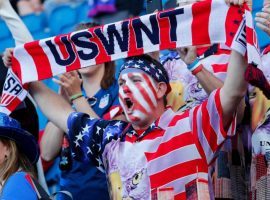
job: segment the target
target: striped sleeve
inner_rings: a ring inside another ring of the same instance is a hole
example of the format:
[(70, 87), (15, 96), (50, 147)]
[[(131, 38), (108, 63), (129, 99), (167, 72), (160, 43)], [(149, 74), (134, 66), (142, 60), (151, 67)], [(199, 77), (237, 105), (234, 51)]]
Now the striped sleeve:
[(215, 153), (222, 143), (223, 143), (227, 136), (232, 136), (235, 134), (236, 118), (235, 114), (233, 118), (228, 130), (224, 130), (222, 118), (222, 108), (220, 100), (220, 89), (212, 92), (208, 100), (204, 102), (200, 105), (191, 110), (191, 118), (190, 118), (192, 126), (192, 131), (195, 135), (197, 139), (196, 143), (199, 145), (200, 153), (206, 160), (208, 164), (211, 163)]

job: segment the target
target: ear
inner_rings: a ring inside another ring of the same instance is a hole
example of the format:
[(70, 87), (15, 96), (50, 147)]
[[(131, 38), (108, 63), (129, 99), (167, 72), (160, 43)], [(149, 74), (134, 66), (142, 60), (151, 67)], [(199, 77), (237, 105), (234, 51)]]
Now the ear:
[(166, 93), (167, 89), (167, 84), (163, 82), (159, 82), (157, 85), (157, 97), (158, 99), (162, 99)]

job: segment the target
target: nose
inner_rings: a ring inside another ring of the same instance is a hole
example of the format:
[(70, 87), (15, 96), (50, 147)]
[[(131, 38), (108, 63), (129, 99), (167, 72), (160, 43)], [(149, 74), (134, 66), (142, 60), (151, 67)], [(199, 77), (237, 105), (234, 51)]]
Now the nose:
[(123, 88), (123, 92), (126, 93), (130, 93), (130, 90), (128, 86), (126, 85), (124, 85)]

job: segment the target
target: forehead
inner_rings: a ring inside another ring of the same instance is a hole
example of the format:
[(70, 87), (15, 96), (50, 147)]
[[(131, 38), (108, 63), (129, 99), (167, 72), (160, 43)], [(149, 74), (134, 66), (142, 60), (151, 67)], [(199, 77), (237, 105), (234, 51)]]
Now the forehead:
[(131, 69), (126, 69), (121, 72), (119, 76), (119, 79), (125, 79), (129, 78), (138, 77), (144, 78), (146, 76), (152, 79), (153, 78), (142, 70), (140, 69), (129, 68)]

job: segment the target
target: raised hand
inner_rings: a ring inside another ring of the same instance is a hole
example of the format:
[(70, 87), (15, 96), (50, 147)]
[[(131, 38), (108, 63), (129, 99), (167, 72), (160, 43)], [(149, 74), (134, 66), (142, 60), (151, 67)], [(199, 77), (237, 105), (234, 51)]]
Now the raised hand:
[(5, 49), (2, 59), (5, 66), (7, 67), (11, 67), (12, 63), (13, 50), (15, 49), (12, 48), (9, 48)]
[(81, 80), (77, 71), (70, 71), (72, 72), (68, 72), (59, 76), (59, 79), (53, 79), (53, 81), (60, 85), (65, 91), (68, 96), (70, 97), (76, 94), (81, 93), (81, 86), (82, 80)]
[(257, 13), (255, 18), (256, 24), (259, 28), (265, 32), (270, 36), (270, 5), (268, 4), (269, 5), (265, 5), (265, 6), (262, 10), (262, 11)]

